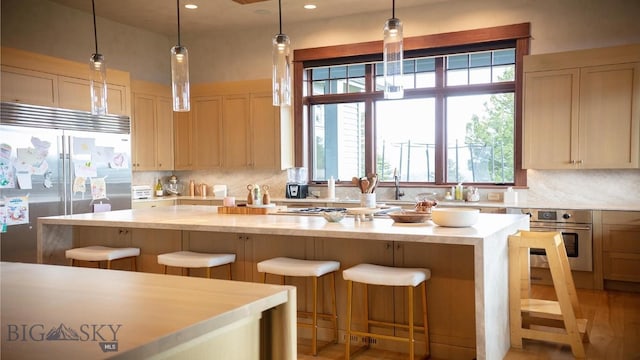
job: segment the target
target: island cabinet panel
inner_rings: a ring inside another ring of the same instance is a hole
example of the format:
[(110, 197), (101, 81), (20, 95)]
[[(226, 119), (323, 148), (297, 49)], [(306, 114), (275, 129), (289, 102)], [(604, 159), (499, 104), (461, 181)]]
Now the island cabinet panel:
[[(613, 288), (626, 285), (617, 282), (626, 282), (635, 283), (635, 289), (638, 290), (637, 283), (640, 283), (640, 212), (602, 211), (603, 251), (603, 275), (605, 282), (605, 288)], [(626, 284), (627, 288), (632, 285)]]
[[(448, 358), (473, 358), (475, 354), (476, 342), (474, 300), (474, 251), (472, 246), (432, 244), (424, 244), (405, 242), (395, 242), (394, 247), (394, 265), (401, 267), (422, 267), (431, 269), (431, 278), (427, 283), (428, 313), (429, 329), (432, 347), (444, 349), (449, 354)], [(407, 294), (405, 289), (397, 289), (395, 293), (395, 318), (405, 322), (408, 321), (407, 302)], [(417, 324), (422, 322), (421, 311), (416, 311), (414, 320)], [(421, 298), (420, 293), (415, 292), (414, 304), (420, 304)]]
[[(140, 255), (137, 260), (137, 271), (152, 273), (164, 273), (164, 267), (157, 262), (157, 256), (160, 254), (182, 250), (182, 232), (177, 230), (141, 229), (131, 229), (131, 246), (140, 248)], [(169, 273), (180, 273), (180, 270), (173, 269), (169, 269)]]
[(534, 169), (591, 169), (640, 168), (640, 44), (618, 47), (526, 56), (524, 60), (523, 167)]
[(133, 109), (132, 130), (133, 148), (132, 155), (133, 171), (173, 170), (174, 165), (173, 146), (173, 113), (169, 86), (139, 81), (134, 81), (132, 85), (133, 93)]

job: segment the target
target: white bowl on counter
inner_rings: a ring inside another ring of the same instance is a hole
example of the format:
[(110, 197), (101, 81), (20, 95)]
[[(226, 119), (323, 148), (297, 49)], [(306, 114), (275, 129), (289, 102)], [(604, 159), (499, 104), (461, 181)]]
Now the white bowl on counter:
[(431, 216), (434, 223), (440, 226), (451, 227), (466, 227), (473, 226), (477, 221), (480, 213), (479, 209), (463, 208), (433, 208)]

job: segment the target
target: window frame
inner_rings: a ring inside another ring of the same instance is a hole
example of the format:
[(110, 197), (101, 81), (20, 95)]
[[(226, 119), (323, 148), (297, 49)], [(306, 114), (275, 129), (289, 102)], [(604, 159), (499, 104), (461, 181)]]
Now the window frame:
[[(421, 56), (442, 55), (464, 51), (495, 50), (496, 44), (507, 43), (516, 48), (515, 73), (514, 176), (514, 186), (523, 187), (527, 185), (526, 170), (522, 168), (522, 121), (523, 57), (529, 54), (530, 30), (530, 22), (511, 25), (405, 38), (404, 43), (405, 54), (419, 52)], [(311, 154), (309, 148), (311, 142), (308, 115), (309, 104), (304, 96), (303, 84), (307, 83), (305, 68), (310, 64), (314, 66), (337, 65), (347, 62), (378, 61), (382, 59), (382, 40), (360, 43), (294, 50), (294, 84), (293, 88), (294, 102), (293, 108), (294, 122), (294, 146), (296, 166), (308, 166), (311, 162)], [(366, 110), (366, 135), (368, 139), (365, 151), (365, 167), (367, 172), (375, 171), (375, 137), (373, 131), (373, 109), (375, 100), (383, 99), (382, 92), (357, 93), (360, 100), (365, 102)], [(406, 185), (419, 187), (451, 185), (444, 181), (446, 162), (443, 145), (436, 148), (436, 174), (435, 183), (407, 183)], [(319, 103), (347, 102), (349, 94), (323, 95)], [(405, 98), (422, 97), (428, 92), (434, 93), (434, 89), (405, 89)], [(486, 84), (462, 86), (455, 95), (462, 95), (487, 86)], [(445, 144), (445, 130), (436, 123), (436, 144)], [(366, 76), (367, 82), (366, 86), (369, 90), (374, 86), (372, 76)], [(493, 83), (492, 87), (499, 93), (500, 83)], [(445, 78), (439, 74), (435, 81)], [(451, 86), (446, 93), (451, 96)], [(485, 184), (499, 186), (502, 184)]]

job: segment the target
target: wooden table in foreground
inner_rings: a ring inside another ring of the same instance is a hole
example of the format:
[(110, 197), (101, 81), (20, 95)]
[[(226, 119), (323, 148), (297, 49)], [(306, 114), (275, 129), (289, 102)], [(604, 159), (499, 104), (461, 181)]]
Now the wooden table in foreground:
[[(255, 266), (256, 262), (272, 256), (291, 256), (312, 259), (332, 259), (340, 261), (343, 269), (361, 262), (373, 262), (382, 265), (432, 268), (432, 277), (428, 284), (429, 320), (433, 356), (455, 359), (502, 359), (510, 348), (508, 300), (508, 236), (520, 230), (529, 230), (529, 219), (527, 215), (481, 214), (477, 224), (467, 228), (449, 228), (437, 226), (430, 222), (423, 224), (396, 224), (390, 219), (383, 218), (360, 222), (348, 217), (339, 223), (329, 223), (320, 216), (262, 215), (240, 215), (218, 214), (215, 206), (175, 206), (40, 218), (38, 222), (38, 262), (65, 265), (64, 251), (72, 247), (92, 244), (134, 245), (141, 247), (139, 270), (153, 272), (160, 271), (154, 257), (161, 251), (186, 249), (209, 251), (235, 251), (238, 257), (233, 270), (233, 279), (252, 283), (259, 279)], [(406, 317), (402, 295), (386, 289), (372, 294), (372, 310), (378, 318), (392, 319)], [(339, 326), (343, 335), (345, 312), (345, 285), (340, 276), (337, 282)], [(309, 291), (305, 284), (291, 281), (298, 289), (298, 308), (310, 307)], [(119, 242), (109, 243), (115, 236)], [(381, 342), (374, 346), (387, 346)]]
[(125, 359), (209, 359), (213, 358), (228, 359), (296, 359), (295, 287), (281, 286), (113, 270), (106, 270), (61, 266), (2, 262), (0, 266), (2, 298), (1, 311), (2, 334), (1, 353), (3, 359), (90, 359), (104, 358)]

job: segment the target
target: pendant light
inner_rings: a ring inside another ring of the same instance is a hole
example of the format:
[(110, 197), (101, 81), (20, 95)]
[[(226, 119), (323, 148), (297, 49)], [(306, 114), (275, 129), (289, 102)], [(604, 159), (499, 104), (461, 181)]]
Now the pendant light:
[(178, 43), (179, 44), (171, 49), (172, 92), (173, 96), (173, 111), (180, 112), (185, 112), (190, 111), (190, 93), (189, 76), (188, 53), (187, 49), (181, 45), (180, 38), (180, 9), (179, 0), (176, 0), (177, 6)]
[(404, 94), (403, 85), (403, 33), (401, 21), (395, 17), (395, 0), (392, 0), (392, 17), (386, 21), (384, 29), (383, 56), (384, 82), (384, 95), (385, 99), (398, 99), (403, 98)]
[(291, 105), (291, 66), (290, 45), (290, 41), (288, 36), (282, 33), (282, 19), (281, 0), (279, 0), (279, 33), (274, 36), (272, 43), (273, 70), (272, 75), (273, 106), (287, 106)]
[(95, 53), (91, 55), (89, 66), (90, 72), (89, 76), (90, 82), (90, 87), (91, 113), (95, 115), (103, 115), (107, 114), (107, 94), (106, 71), (106, 66), (103, 55), (99, 53), (98, 48), (97, 33), (95, 9), (95, 0), (92, 0), (95, 48)]

